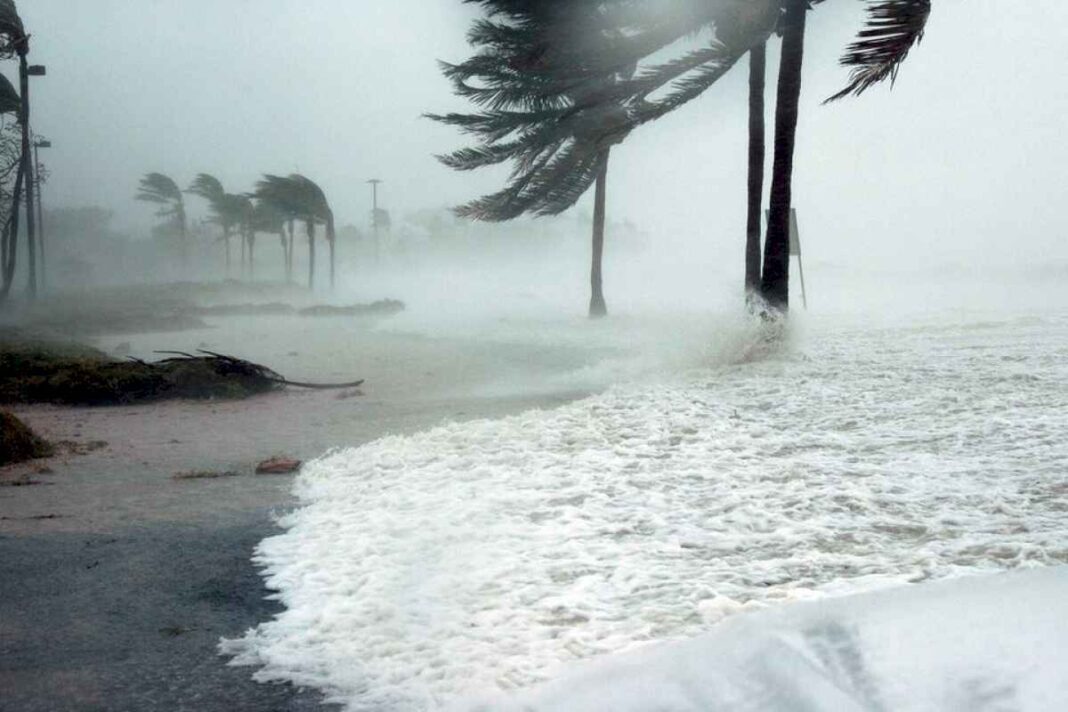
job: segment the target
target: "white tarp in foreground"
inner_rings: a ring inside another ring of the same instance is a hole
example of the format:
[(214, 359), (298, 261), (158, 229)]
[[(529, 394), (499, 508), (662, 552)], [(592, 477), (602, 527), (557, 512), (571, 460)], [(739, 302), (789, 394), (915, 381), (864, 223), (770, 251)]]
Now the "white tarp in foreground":
[(588, 663), (572, 673), (516, 697), (456, 705), (454, 709), (537, 712), (685, 712), (777, 710), (820, 712), (882, 711), (1043, 712), (1068, 709), (1068, 566), (1048, 569), (960, 579), (811, 602), (737, 616), (698, 638), (657, 645)]

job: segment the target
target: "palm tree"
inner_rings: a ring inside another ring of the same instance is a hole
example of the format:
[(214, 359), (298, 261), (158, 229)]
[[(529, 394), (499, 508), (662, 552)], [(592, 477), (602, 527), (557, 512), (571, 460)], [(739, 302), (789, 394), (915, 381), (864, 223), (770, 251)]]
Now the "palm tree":
[(749, 130), (747, 216), (745, 264), (745, 291), (748, 298), (758, 293), (761, 285), (761, 257), (762, 211), (765, 157), (766, 153), (765, 122), (766, 41), (750, 49), (749, 98)]
[(282, 214), (288, 216), (290, 223), (290, 251), (292, 247), (292, 220), (303, 220), (309, 240), (309, 269), (308, 282), (309, 288), (313, 288), (315, 279), (315, 242), (316, 226), (321, 223), (325, 225), (327, 241), (330, 253), (330, 282), (332, 289), (335, 283), (336, 235), (334, 216), (324, 192), (315, 182), (300, 174), (291, 174), (285, 177), (267, 174), (258, 182), (255, 195), (259, 200), (269, 203)]
[(800, 94), (806, 20), (811, 0), (784, 0), (785, 9), (782, 21), (782, 47), (776, 104), (774, 149), (767, 237), (765, 241), (763, 268), (761, 279), (761, 295), (770, 307), (783, 312), (788, 309), (790, 249), (789, 240), (789, 220), (792, 201), (792, 185), (793, 163)]
[(135, 199), (160, 205), (157, 215), (171, 220), (178, 230), (181, 241), (183, 262), (188, 262), (188, 237), (187, 218), (182, 191), (171, 178), (163, 174), (154, 172), (146, 174), (140, 181), (138, 192)]
[(232, 224), (237, 227), (242, 247), (242, 275), (245, 275), (246, 257), (250, 277), (254, 277), (254, 250), (255, 232), (253, 226), (253, 213), (254, 207), (250, 197), (245, 194), (232, 194), (226, 193), (224, 197), (224, 209)]
[[(761, 291), (766, 303), (784, 313), (789, 303), (789, 220), (792, 198), (792, 178), (807, 14), (815, 0), (783, 0), (784, 8), (781, 31), (783, 37), (776, 111), (776, 128), (768, 228), (765, 246)], [(845, 88), (826, 101), (832, 101), (851, 95), (859, 95), (876, 84), (895, 79), (900, 66), (912, 48), (922, 40), (931, 7), (931, 0), (875, 0), (868, 9), (867, 23), (841, 60), (841, 65), (853, 68), (850, 80)]]
[[(581, 108), (597, 96), (611, 94), (616, 84), (633, 78), (634, 67), (613, 65), (615, 45), (626, 42), (620, 20), (613, 18), (609, 7), (576, 4), (567, 0), (520, 4), (505, 0), (481, 0), (490, 16), (475, 22), (468, 39), (477, 49), (475, 56), (460, 64), (441, 64), (445, 75), (452, 81), (456, 93), (471, 99), (482, 110), (473, 114), (429, 115), (431, 119), (458, 127), (477, 138), (479, 144), (438, 158), (447, 166), (464, 171), (509, 161), (515, 166), (505, 189), (455, 209), (460, 216), (489, 221), (507, 221), (525, 213), (554, 216), (571, 207), (595, 183), (591, 259), (589, 316), (595, 318), (607, 315), (603, 286), (603, 260), (608, 166), (611, 147), (625, 138), (626, 132), (597, 137), (596, 132), (616, 119), (613, 111), (586, 112)], [(557, 82), (551, 67), (569, 66), (567, 78)]]
[(257, 182), (254, 195), (257, 205), (261, 205), (280, 215), (285, 224), (286, 228), (283, 238), (283, 244), (287, 282), (292, 282), (292, 275), (294, 239), (294, 222), (303, 219), (304, 206), (300, 205), (294, 188), (289, 179), (280, 176), (266, 175), (263, 179)]
[(207, 201), (214, 222), (220, 225), (223, 231), (223, 238), (226, 248), (226, 269), (229, 276), (231, 268), (231, 253), (230, 238), (234, 227), (240, 224), (240, 214), (235, 212), (234, 202), (229, 198), (220, 181), (210, 174), (199, 173), (186, 191), (187, 192), (196, 195)]
[[(732, 68), (742, 56), (753, 50), (751, 106), (758, 112), (763, 102), (755, 101), (760, 89), (760, 48), (777, 27), (784, 40), (777, 94), (770, 214), (760, 284), (761, 296), (778, 311), (788, 308), (789, 218), (792, 196), (792, 173), (807, 11), (824, 0), (713, 0), (697, 3), (679, 0), (676, 11), (666, 12), (664, 3), (632, 3), (622, 0), (606, 4), (621, 11), (609, 14), (625, 37), (608, 55), (611, 67), (635, 66), (706, 26), (716, 33), (709, 46), (691, 50), (671, 60), (640, 69), (629, 79), (617, 82), (611, 90), (589, 94), (555, 121), (553, 139), (581, 135), (573, 126), (579, 115), (599, 115), (603, 120), (587, 128), (589, 140), (602, 141), (618, 136), (667, 114), (702, 94)], [(827, 101), (858, 94), (883, 81), (895, 79), (902, 60), (922, 37), (931, 8), (931, 0), (869, 0), (867, 23), (840, 62), (853, 70), (847, 87)], [(763, 136), (757, 117), (752, 115), (745, 282), (752, 288), (758, 272), (759, 200), (764, 175), (756, 168)], [(565, 62), (556, 62), (541, 70), (543, 84), (548, 87), (582, 83), (584, 74)], [(486, 88), (463, 87), (470, 94), (490, 97), (486, 104), (506, 103), (495, 94), (516, 88), (508, 72), (501, 71)], [(469, 160), (491, 163), (507, 148), (470, 155)], [(470, 119), (469, 126), (476, 128), (491, 112)], [(570, 184), (570, 189), (585, 188), (591, 176)], [(651, 100), (653, 93), (669, 84), (667, 94)], [(563, 182), (559, 174), (549, 177), (549, 183)], [(524, 133), (506, 148), (527, 139)], [(654, 15), (641, 13), (644, 4)], [(492, 5), (494, 0), (481, 0), (484, 5)]]
[(254, 202), (252, 212), (252, 224), (253, 236), (257, 232), (279, 235), (283, 254), (287, 282), (291, 275), (291, 254), (288, 246), (286, 228), (287, 214), (273, 203), (259, 196), (258, 194), (254, 194)]

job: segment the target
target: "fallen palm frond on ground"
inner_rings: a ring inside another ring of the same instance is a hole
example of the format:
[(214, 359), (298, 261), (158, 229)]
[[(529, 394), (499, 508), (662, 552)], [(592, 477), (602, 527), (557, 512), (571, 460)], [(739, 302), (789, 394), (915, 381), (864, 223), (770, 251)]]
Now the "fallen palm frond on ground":
[(41, 402), (74, 405), (98, 405), (127, 404), (169, 399), (240, 399), (290, 386), (325, 389), (355, 388), (364, 381), (333, 384), (292, 382), (265, 366), (228, 355), (204, 351), (193, 354), (182, 352), (161, 352), (169, 357), (151, 363), (136, 358), (118, 362), (98, 352), (56, 353), (41, 344), (0, 345), (0, 402), (34, 403)]

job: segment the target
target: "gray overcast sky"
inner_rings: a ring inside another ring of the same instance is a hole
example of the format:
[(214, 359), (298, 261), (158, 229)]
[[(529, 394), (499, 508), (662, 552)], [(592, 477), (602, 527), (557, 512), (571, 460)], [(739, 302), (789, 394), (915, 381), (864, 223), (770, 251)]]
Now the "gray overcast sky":
[[(467, 53), (463, 34), (475, 10), (456, 0), (23, 0), (18, 6), (33, 37), (32, 60), (48, 65), (49, 77), (35, 80), (35, 128), (56, 142), (47, 159), (55, 174), (45, 196), (51, 205), (103, 204), (116, 210), (120, 225), (146, 225), (152, 212), (130, 200), (140, 174), (159, 169), (185, 184), (198, 170), (216, 173), (232, 191), (248, 190), (260, 173), (300, 170), (324, 185), (342, 222), (363, 223), (369, 206), (365, 180), (374, 175), (386, 179), (385, 202), (396, 211), (451, 205), (496, 187), (502, 174), (458, 175), (439, 166), (431, 155), (463, 144), (455, 131), (420, 118), (421, 112), (463, 108), (435, 67), (435, 59), (461, 60)], [(861, 254), (877, 260), (905, 251), (940, 260), (968, 251), (993, 260), (1068, 259), (1068, 243), (1062, 235), (1064, 170), (1068, 154), (1062, 134), (1068, 103), (1063, 71), (1068, 59), (1062, 28), (1068, 23), (1068, 4), (1060, 0), (937, 0), (927, 38), (909, 60), (893, 93), (882, 87), (859, 99), (831, 106), (819, 105), (845, 78), (834, 62), (860, 21), (861, 0), (832, 0), (812, 14), (799, 140), (796, 197), (809, 250), (832, 262)], [(631, 219), (667, 245), (685, 245), (694, 240), (721, 242), (732, 260), (744, 229), (745, 69), (741, 67), (694, 104), (639, 132), (615, 153), (610, 180), (611, 216)], [(2, 68), (13, 77), (14, 62)]]

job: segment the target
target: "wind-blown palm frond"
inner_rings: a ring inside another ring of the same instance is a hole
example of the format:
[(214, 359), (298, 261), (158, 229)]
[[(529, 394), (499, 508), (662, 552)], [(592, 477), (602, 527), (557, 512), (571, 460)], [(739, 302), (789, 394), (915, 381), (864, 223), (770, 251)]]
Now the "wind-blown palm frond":
[(210, 202), (214, 200), (219, 200), (225, 193), (223, 186), (217, 178), (209, 174), (203, 173), (199, 173), (195, 178), (186, 192), (199, 196)]
[(175, 182), (166, 175), (159, 173), (148, 173), (141, 179), (136, 199), (143, 201), (161, 204), (169, 204), (177, 200), (181, 200), (181, 191)]
[(11, 82), (2, 74), (0, 74), (0, 114), (18, 114), (21, 108), (21, 100), (17, 91)]
[(252, 228), (258, 232), (271, 233), (281, 232), (288, 217), (287, 213), (283, 211), (271, 201), (265, 200), (257, 196), (254, 200), (252, 212)]
[[(725, 74), (752, 47), (764, 41), (776, 27), (780, 13), (778, 0), (612, 0), (585, 3), (572, 0), (471, 0), (485, 7), (488, 17), (476, 22), (468, 36), (477, 54), (460, 64), (441, 64), (456, 93), (472, 101), (480, 110), (470, 114), (428, 115), (433, 119), (456, 127), (477, 139), (478, 144), (438, 157), (446, 166), (465, 171), (507, 162), (514, 166), (506, 188), (456, 209), (459, 215), (484, 220), (508, 220), (522, 213), (556, 214), (572, 206), (597, 179), (598, 157), (639, 126), (660, 117), (700, 95)], [(709, 44), (649, 67), (641, 64), (679, 40), (707, 30), (715, 31)]]
[(857, 40), (850, 45), (840, 62), (844, 66), (852, 68), (850, 80), (845, 88), (826, 100), (832, 102), (850, 95), (858, 96), (871, 87), (886, 80), (895, 81), (900, 66), (912, 48), (922, 40), (931, 9), (931, 0), (869, 0), (868, 17), (865, 27), (859, 34)]

